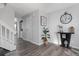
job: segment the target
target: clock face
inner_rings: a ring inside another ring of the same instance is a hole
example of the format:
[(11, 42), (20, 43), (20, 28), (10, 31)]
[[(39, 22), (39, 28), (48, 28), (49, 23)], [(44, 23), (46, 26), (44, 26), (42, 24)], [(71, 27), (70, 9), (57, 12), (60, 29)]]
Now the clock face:
[(72, 19), (72, 15), (65, 12), (60, 18), (61, 23), (66, 24), (70, 23)]

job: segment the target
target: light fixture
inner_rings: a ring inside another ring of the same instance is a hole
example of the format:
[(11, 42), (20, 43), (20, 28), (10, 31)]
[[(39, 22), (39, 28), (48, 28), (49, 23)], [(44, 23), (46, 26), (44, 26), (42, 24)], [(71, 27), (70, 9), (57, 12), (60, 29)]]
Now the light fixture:
[(0, 3), (0, 8), (4, 8), (7, 4), (8, 3)]

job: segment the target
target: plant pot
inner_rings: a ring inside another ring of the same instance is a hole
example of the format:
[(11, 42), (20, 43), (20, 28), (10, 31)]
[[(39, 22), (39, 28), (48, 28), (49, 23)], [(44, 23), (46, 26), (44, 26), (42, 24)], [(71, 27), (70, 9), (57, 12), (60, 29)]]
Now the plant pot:
[(48, 41), (44, 41), (44, 46), (48, 46)]
[(48, 46), (48, 41), (46, 37), (42, 37), (44, 45), (44, 46)]

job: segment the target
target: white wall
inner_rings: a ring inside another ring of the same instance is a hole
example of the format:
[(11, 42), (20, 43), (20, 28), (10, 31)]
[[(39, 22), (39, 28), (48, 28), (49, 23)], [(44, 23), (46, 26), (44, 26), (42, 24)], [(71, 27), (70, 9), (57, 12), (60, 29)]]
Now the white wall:
[[(52, 13), (47, 14), (48, 18), (48, 25), (51, 35), (50, 43), (51, 42), (52, 42), (56, 44), (58, 44), (58, 41), (56, 33), (58, 30), (57, 29), (57, 25), (62, 25), (64, 29), (64, 31), (67, 31), (68, 27), (73, 26), (75, 27), (75, 35), (74, 33), (71, 37), (71, 44), (70, 44), (72, 47), (79, 48), (79, 5), (75, 5), (75, 6), (65, 9), (59, 10), (55, 12), (50, 12)], [(68, 24), (61, 24), (60, 21), (60, 16), (66, 11), (72, 15), (72, 21)]]
[[(35, 45), (39, 45), (43, 44), (43, 42), (41, 38), (43, 36), (41, 36), (43, 33), (42, 34), (43, 26), (41, 26), (41, 20), (40, 16), (45, 16), (46, 17), (48, 16), (39, 10), (35, 10), (37, 11), (34, 11), (26, 15), (19, 19), (23, 20), (23, 35), (22, 36), (24, 40), (29, 41), (32, 43), (37, 44)], [(47, 26), (45, 27), (48, 27), (48, 23)]]
[(4, 24), (7, 24), (10, 28), (14, 30), (14, 26), (13, 28), (14, 24), (14, 20), (15, 16), (14, 12), (10, 7), (6, 6), (5, 8), (0, 8), (0, 20), (4, 22), (6, 23)]
[(35, 44), (40, 45), (39, 41), (40, 43), (39, 38), (39, 23), (40, 25), (39, 18), (39, 10), (35, 10), (37, 11), (34, 11), (30, 13), (29, 14), (24, 16), (23, 18), (22, 16), (23, 20), (23, 39), (31, 42)]
[[(10, 34), (10, 39), (7, 39), (6, 36), (4, 40), (2, 36), (1, 37), (1, 41), (0, 39), (1, 43), (0, 47), (2, 47), (11, 51), (16, 49), (14, 45), (15, 44), (14, 41), (15, 41), (14, 38), (15, 31), (14, 24), (15, 13), (14, 12), (10, 7), (7, 6), (3, 8), (0, 8), (0, 24), (4, 26), (5, 28), (5, 32), (6, 30), (7, 29), (9, 29), (11, 34), (12, 31), (13, 33), (13, 40), (11, 40), (11, 36)], [(1, 31), (0, 30), (0, 32), (1, 32)], [(7, 33), (5, 33), (5, 34), (6, 34)]]

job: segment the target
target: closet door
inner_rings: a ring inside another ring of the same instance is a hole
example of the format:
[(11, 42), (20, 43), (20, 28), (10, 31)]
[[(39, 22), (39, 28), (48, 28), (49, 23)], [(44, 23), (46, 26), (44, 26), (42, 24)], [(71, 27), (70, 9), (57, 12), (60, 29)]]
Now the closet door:
[(31, 42), (32, 40), (32, 16), (30, 16), (26, 17), (23, 21), (23, 39)]

